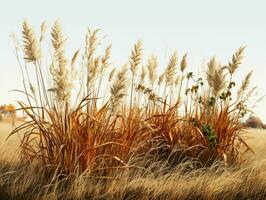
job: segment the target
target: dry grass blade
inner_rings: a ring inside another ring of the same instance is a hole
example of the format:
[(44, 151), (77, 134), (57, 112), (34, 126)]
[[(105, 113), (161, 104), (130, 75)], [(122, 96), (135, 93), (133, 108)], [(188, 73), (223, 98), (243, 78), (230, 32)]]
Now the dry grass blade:
[(149, 80), (151, 85), (153, 86), (155, 82), (157, 79), (157, 74), (158, 60), (157, 56), (153, 55), (148, 59), (147, 69), (148, 69)]

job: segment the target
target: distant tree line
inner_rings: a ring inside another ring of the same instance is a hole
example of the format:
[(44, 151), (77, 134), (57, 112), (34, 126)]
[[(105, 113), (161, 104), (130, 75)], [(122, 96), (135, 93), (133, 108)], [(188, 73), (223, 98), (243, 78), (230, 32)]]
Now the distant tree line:
[(246, 127), (255, 128), (259, 128), (266, 129), (266, 124), (264, 124), (260, 118), (253, 115), (252, 115), (244, 122), (244, 126)]
[(2, 121), (4, 119), (12, 118), (12, 119), (16, 118), (16, 108), (13, 104), (9, 104), (7, 105), (1, 105), (0, 108), (0, 121)]

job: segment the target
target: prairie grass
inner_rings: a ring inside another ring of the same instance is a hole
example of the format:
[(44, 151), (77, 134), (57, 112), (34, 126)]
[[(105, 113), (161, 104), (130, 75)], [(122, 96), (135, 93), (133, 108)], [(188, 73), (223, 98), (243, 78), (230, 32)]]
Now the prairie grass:
[(118, 200), (141, 199), (217, 199), (265, 199), (266, 191), (265, 170), (265, 159), (253, 165), (242, 167), (237, 166), (228, 168), (223, 167), (218, 163), (213, 164), (211, 167), (198, 169), (188, 172), (188, 168), (191, 168), (191, 162), (187, 162), (177, 166), (175, 169), (169, 170), (164, 169), (164, 164), (159, 162), (149, 168), (144, 169), (130, 168), (126, 170), (117, 169), (115, 174), (112, 178), (97, 176), (93, 173), (86, 171), (78, 175), (78, 174), (61, 177), (53, 177), (47, 182), (47, 174), (44, 167), (39, 166), (39, 168), (34, 167), (30, 164), (26, 165), (4, 161), (0, 162), (0, 189), (1, 199), (93, 199), (114, 199)]
[[(142, 41), (138, 40), (133, 47), (129, 59), (121, 68), (112, 67), (111, 54), (111, 44), (107, 45), (102, 56), (97, 50), (103, 39), (98, 38), (99, 30), (88, 30), (85, 39), (84, 51), (76, 50), (71, 58), (65, 56), (65, 39), (59, 20), (51, 28), (52, 57), (48, 69), (44, 63), (45, 55), (41, 51), (44, 44), (46, 25), (42, 24), (39, 39), (27, 22), (23, 22), (22, 41), (24, 57), (18, 57), (20, 49), (16, 48), (18, 62), (22, 71), (24, 92), (27, 102), (18, 101), (21, 110), (27, 114), (28, 120), (13, 130), (9, 137), (20, 134), (21, 163), (14, 165), (3, 164), (2, 193), (17, 199), (26, 195), (31, 199), (51, 198), (70, 199), (137, 199), (218, 199), (225, 194), (233, 198), (250, 192), (251, 197), (262, 197), (264, 182), (258, 183), (261, 188), (255, 194), (249, 185), (240, 182), (245, 179), (252, 183), (253, 179), (249, 173), (254, 173), (254, 169), (235, 171), (235, 166), (239, 166), (246, 162), (245, 154), (254, 152), (240, 135), (243, 129), (242, 122), (249, 110), (246, 104), (254, 89), (249, 87), (251, 76), (250, 72), (240, 85), (233, 81), (244, 55), (244, 47), (240, 47), (232, 57), (228, 64), (222, 65), (214, 57), (209, 61), (204, 74), (199, 77), (189, 70), (188, 54), (183, 55), (180, 62), (176, 51), (171, 55), (163, 73), (159, 76), (157, 71), (159, 64), (157, 56), (153, 55), (144, 62)], [(11, 196), (12, 181), (22, 184), (21, 189)], [(35, 77), (28, 76), (28, 67), (34, 67)], [(226, 185), (233, 185), (238, 192), (234, 192)], [(227, 186), (221, 191), (222, 182)], [(190, 194), (196, 187), (198, 192)], [(5, 181), (5, 172), (9, 178)], [(227, 170), (231, 170), (230, 178)]]

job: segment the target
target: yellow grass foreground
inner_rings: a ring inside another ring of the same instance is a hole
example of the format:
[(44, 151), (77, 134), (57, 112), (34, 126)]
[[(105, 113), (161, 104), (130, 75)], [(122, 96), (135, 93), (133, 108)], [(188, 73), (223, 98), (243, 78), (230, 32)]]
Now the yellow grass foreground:
[(257, 129), (248, 129), (244, 136), (247, 142), (257, 154), (249, 162), (244, 165), (240, 166), (225, 168), (218, 164), (218, 163), (209, 168), (203, 168), (195, 170), (187, 170), (192, 167), (190, 162), (185, 163), (166, 173), (166, 169), (162, 167), (157, 169), (153, 172), (151, 167), (145, 171), (141, 169), (130, 169), (117, 173), (115, 177), (111, 179), (101, 177), (91, 176), (89, 170), (76, 177), (72, 183), (68, 182), (66, 177), (59, 182), (57, 178), (48, 183), (44, 182), (45, 171), (34, 169), (31, 164), (22, 165), (17, 157), (17, 149), (19, 145), (19, 138), (14, 137), (9, 140), (5, 141), (12, 128), (10, 124), (6, 122), (1, 122), (0, 125), (1, 134), (0, 138), (1, 142), (0, 185), (0, 199), (122, 199), (206, 199), (264, 199), (266, 196), (266, 161), (265, 157), (266, 149), (266, 131)]

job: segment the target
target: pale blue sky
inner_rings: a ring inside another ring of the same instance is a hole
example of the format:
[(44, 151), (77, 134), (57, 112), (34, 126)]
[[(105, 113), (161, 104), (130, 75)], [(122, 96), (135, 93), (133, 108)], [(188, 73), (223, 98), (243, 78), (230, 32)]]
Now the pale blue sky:
[[(18, 67), (12, 52), (12, 43), (9, 37), (10, 32), (20, 33), (22, 20), (26, 18), (36, 29), (45, 19), (50, 26), (57, 17), (61, 19), (65, 34), (69, 38), (67, 47), (72, 51), (82, 46), (85, 34), (87, 28), (101, 28), (103, 34), (107, 34), (107, 40), (113, 43), (113, 58), (114, 64), (121, 64), (125, 62), (135, 41), (139, 38), (143, 40), (146, 55), (153, 53), (157, 54), (163, 63), (175, 48), (181, 57), (183, 53), (188, 52), (190, 65), (192, 70), (197, 68), (202, 64), (203, 59), (207, 60), (215, 54), (223, 63), (230, 59), (233, 52), (241, 45), (247, 45), (246, 57), (237, 77), (242, 78), (249, 70), (254, 69), (254, 84), (258, 85), (260, 96), (266, 94), (266, 11), (266, 1), (260, 0), (223, 0), (219, 1), (211, 0), (188, 0), (184, 1), (174, 0), (136, 0), (132, 1), (126, 0), (86, 0), (47, 0), (43, 1), (33, 0), (1, 1), (0, 22), (1, 27), (0, 34), (0, 104), (12, 102), (17, 98), (16, 94), (7, 91), (14, 89), (21, 88), (21, 81)], [(266, 122), (266, 99), (258, 104), (255, 110)]]

